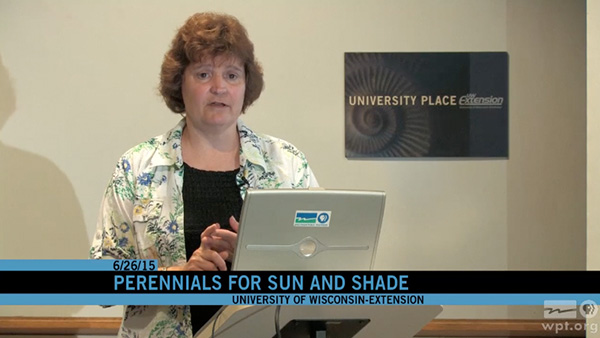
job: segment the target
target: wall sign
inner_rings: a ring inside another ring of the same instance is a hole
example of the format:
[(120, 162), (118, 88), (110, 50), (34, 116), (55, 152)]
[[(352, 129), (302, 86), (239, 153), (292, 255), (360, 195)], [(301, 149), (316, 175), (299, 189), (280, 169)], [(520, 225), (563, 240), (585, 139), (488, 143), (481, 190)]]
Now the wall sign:
[(508, 54), (504, 52), (457, 52), (453, 53), (345, 53), (345, 150), (347, 158), (416, 157), (508, 157)]

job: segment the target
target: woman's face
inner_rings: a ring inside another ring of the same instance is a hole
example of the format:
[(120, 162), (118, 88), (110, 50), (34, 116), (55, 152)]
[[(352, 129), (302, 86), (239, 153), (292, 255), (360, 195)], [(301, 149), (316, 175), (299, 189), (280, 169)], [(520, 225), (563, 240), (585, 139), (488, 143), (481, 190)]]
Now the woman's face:
[(182, 93), (186, 114), (187, 123), (201, 131), (217, 131), (224, 130), (235, 124), (241, 113), (245, 92), (245, 75), (244, 66), (241, 60), (234, 56), (217, 56), (213, 58), (206, 58), (198, 62), (189, 64), (183, 73)]

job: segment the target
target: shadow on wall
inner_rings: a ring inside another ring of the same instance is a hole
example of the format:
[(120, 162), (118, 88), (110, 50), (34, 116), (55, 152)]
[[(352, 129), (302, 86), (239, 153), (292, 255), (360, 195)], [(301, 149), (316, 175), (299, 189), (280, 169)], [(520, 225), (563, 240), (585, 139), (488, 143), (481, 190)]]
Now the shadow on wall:
[[(6, 145), (0, 139), (0, 214), (2, 218), (0, 222), (0, 259), (84, 259), (88, 257), (89, 241), (84, 222), (82, 210), (71, 183), (65, 174), (50, 160), (36, 154)], [(9, 74), (3, 63), (0, 54), (0, 132), (9, 118), (16, 110), (17, 105), (15, 91), (12, 85)], [(54, 307), (31, 307), (26, 315), (67, 315), (77, 311), (82, 307), (61, 307), (59, 314)], [(0, 311), (1, 315), (21, 314), (16, 306), (14, 311), (3, 307)], [(31, 126), (31, 133), (41, 126)]]

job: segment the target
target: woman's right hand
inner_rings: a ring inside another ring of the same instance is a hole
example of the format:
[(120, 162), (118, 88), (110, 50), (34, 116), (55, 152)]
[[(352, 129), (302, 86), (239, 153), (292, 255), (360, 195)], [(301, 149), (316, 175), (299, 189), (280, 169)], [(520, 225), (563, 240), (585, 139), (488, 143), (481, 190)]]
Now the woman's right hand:
[(201, 244), (199, 248), (195, 250), (190, 258), (186, 263), (178, 269), (175, 267), (168, 269), (171, 270), (198, 271), (227, 271), (225, 260), (228, 254), (219, 247), (220, 240), (213, 238), (220, 226), (217, 222), (206, 228), (201, 235)]
[(235, 252), (235, 248), (237, 239), (237, 233), (240, 225), (232, 215), (229, 220), (232, 230), (221, 229), (219, 224), (215, 223), (206, 228), (201, 235), (201, 244), (199, 248), (195, 250), (189, 260), (182, 266), (175, 266), (166, 268), (170, 271), (227, 271), (225, 260), (231, 261)]

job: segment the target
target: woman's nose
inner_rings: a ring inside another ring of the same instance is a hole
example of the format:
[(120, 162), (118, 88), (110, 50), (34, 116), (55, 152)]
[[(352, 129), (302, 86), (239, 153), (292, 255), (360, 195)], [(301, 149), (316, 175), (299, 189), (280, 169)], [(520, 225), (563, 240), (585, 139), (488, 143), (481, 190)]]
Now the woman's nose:
[(224, 80), (224, 79), (219, 76), (216, 76), (212, 78), (211, 85), (211, 92), (215, 94), (220, 94), (226, 92), (226, 84)]

